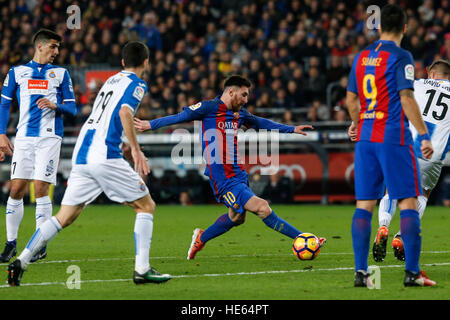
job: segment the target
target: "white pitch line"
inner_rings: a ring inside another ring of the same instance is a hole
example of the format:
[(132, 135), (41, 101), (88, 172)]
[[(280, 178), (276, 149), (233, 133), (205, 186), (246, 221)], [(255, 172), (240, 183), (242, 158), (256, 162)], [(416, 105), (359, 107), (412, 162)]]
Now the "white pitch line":
[[(40, 261), (33, 263), (37, 265), (42, 264), (72, 263), (87, 262), (112, 261), (133, 260), (136, 258), (134, 257), (124, 257), (120, 258), (116, 257), (114, 258), (96, 258), (78, 259), (56, 260), (47, 260)], [(254, 257), (278, 257), (289, 256), (292, 254), (283, 254), (240, 254), (225, 256), (214, 255), (210, 255), (202, 257), (203, 259), (208, 258), (214, 259), (221, 258), (231, 258)], [(181, 259), (186, 260), (185, 256), (161, 256), (159, 257), (150, 257), (151, 260), (154, 259), (160, 260), (165, 259)], [(319, 255), (353, 255), (353, 252), (323, 252)], [(450, 251), (422, 251), (421, 254), (441, 254), (450, 253)], [(0, 266), (4, 265), (8, 265), (10, 263), (0, 263)]]
[[(275, 274), (294, 273), (316, 272), (327, 271), (345, 271), (354, 270), (354, 267), (342, 267), (338, 268), (307, 269), (281, 270), (273, 270), (263, 271), (249, 272), (227, 273), (204, 274), (184, 275), (173, 275), (172, 278), (187, 278), (210, 277), (238, 276), (255, 275)], [(103, 280), (99, 279), (95, 280), (88, 280), (73, 282), (71, 284), (101, 283), (112, 282), (124, 282), (133, 281), (130, 277), (129, 279), (107, 279)], [(22, 287), (31, 286), (43, 286), (60, 285), (64, 286), (67, 284), (64, 282), (44, 282), (40, 283), (27, 283), (21, 284)], [(423, 264), (423, 266), (450, 266), (450, 262), (445, 262), (441, 263), (437, 263)], [(385, 266), (378, 266), (381, 268), (404, 268), (404, 265), (387, 265)], [(9, 288), (9, 285), (0, 285), (0, 288)]]

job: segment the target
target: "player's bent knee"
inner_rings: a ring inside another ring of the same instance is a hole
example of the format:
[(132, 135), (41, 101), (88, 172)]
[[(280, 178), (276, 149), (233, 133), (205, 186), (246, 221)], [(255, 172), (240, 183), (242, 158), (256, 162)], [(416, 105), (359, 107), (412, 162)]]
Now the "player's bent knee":
[(10, 197), (17, 200), (23, 199), (26, 190), (27, 182), (27, 181), (20, 181), (13, 180), (12, 185), (11, 183)]
[(82, 211), (84, 207), (84, 204), (76, 206), (66, 206), (62, 205), (60, 210), (55, 216), (62, 228), (65, 228), (73, 223), (78, 217)]
[(130, 203), (124, 203), (126, 204), (133, 208), (133, 209), (136, 213), (143, 212), (152, 214), (154, 213), (156, 208), (156, 204), (153, 200), (148, 194), (146, 197), (137, 200)]
[(260, 204), (259, 204), (257, 212), (256, 212), (259, 217), (263, 219), (270, 215), (272, 212), (272, 210), (269, 204), (266, 200), (261, 200)]
[(232, 220), (234, 224), (239, 225), (243, 224), (244, 223), (246, 219), (246, 215), (244, 214), (240, 214), (237, 216)]

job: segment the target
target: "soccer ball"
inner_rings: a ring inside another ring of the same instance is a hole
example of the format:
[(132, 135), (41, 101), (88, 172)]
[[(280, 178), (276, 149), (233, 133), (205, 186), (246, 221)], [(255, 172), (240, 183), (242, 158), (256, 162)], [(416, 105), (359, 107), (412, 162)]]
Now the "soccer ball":
[(312, 260), (317, 257), (319, 253), (321, 248), (319, 240), (314, 234), (308, 233), (300, 233), (294, 240), (292, 249), (295, 255), (301, 260)]

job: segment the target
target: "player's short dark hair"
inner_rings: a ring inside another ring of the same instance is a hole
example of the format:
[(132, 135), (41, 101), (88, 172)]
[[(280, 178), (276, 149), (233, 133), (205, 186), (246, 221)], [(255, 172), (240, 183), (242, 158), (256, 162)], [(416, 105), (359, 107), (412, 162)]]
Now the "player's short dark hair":
[(403, 29), (407, 22), (407, 16), (405, 12), (399, 5), (393, 4), (388, 4), (382, 8), (380, 17), (380, 21), (382, 32), (399, 34), (403, 32)]
[(428, 73), (429, 72), (433, 70), (443, 74), (444, 75), (448, 77), (450, 77), (450, 62), (446, 60), (440, 59), (439, 60), (435, 60), (427, 69)]
[(252, 85), (252, 83), (246, 78), (242, 76), (238, 75), (232, 75), (225, 79), (224, 84), (224, 89), (228, 87), (235, 86), (241, 87), (244, 86), (250, 88)]
[(144, 43), (136, 41), (126, 43), (122, 51), (122, 57), (124, 61), (125, 67), (137, 67), (141, 66), (144, 61), (149, 58), (149, 49)]
[(32, 41), (34, 46), (38, 43), (43, 42), (47, 42), (50, 40), (55, 40), (59, 42), (62, 42), (62, 37), (58, 34), (55, 32), (48, 29), (40, 29), (40, 30), (36, 32), (33, 36)]

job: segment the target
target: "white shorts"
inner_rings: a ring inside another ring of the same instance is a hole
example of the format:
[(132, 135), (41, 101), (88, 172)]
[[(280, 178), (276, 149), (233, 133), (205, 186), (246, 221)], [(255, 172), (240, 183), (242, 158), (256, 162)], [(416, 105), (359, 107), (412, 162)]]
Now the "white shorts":
[(57, 137), (16, 137), (14, 144), (14, 148), (11, 166), (11, 180), (16, 179), (38, 180), (47, 182), (55, 185), (57, 172), (59, 161), (61, 145), (61, 138)]
[(91, 163), (83, 165), (74, 165), (70, 174), (67, 184), (68, 184), (61, 204), (74, 206), (82, 204), (88, 204), (95, 200), (103, 191), (110, 200), (121, 203), (126, 202), (132, 202), (141, 198), (149, 194), (149, 190), (137, 172), (132, 169), (128, 162), (123, 159), (111, 159), (101, 163)]
[(433, 190), (436, 185), (439, 179), (443, 165), (441, 162), (434, 162), (428, 161), (418, 158), (421, 175), (422, 188), (426, 190)]

